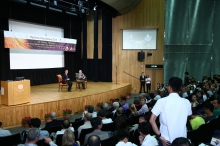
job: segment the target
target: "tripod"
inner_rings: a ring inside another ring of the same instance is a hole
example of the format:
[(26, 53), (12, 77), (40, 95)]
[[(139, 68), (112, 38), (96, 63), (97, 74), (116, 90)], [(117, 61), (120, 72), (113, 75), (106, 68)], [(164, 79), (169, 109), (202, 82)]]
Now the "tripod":
[(112, 83), (114, 84), (119, 85), (121, 84), (117, 83), (117, 65), (116, 67), (116, 83)]

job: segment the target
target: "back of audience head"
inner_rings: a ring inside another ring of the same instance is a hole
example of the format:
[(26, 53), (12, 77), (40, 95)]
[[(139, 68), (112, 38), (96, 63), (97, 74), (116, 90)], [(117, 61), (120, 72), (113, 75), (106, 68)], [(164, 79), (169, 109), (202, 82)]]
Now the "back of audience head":
[(117, 114), (117, 116), (122, 116), (124, 112), (123, 108), (119, 107), (121, 108), (118, 108), (116, 112)]
[(92, 114), (90, 113), (86, 113), (84, 117), (84, 120), (89, 121), (93, 120), (92, 119)]
[(147, 116), (145, 115), (141, 115), (139, 118), (139, 123), (146, 122), (147, 122)]
[(180, 138), (176, 138), (172, 143), (171, 146), (191, 146), (191, 145), (188, 139), (183, 137), (178, 137)]
[(122, 105), (124, 105), (126, 102), (126, 98), (124, 97), (122, 97), (121, 100)]
[(101, 110), (98, 112), (98, 116), (101, 118), (105, 118), (106, 116), (106, 111), (105, 110)]
[(95, 129), (101, 129), (102, 127), (102, 119), (98, 117), (95, 118), (94, 117), (91, 121), (91, 124), (94, 130)]
[(63, 119), (62, 126), (64, 129), (68, 129), (70, 126), (70, 121), (66, 119), (64, 121)]
[(182, 79), (181, 79), (177, 77), (171, 77), (169, 80), (168, 86), (169, 84), (168, 88), (169, 86), (172, 90), (174, 92), (178, 93), (182, 86)]
[(130, 102), (129, 107), (130, 110), (135, 112), (136, 114), (137, 112), (137, 110), (134, 104), (132, 102), (131, 104)]
[(155, 95), (154, 97), (154, 93), (150, 92), (152, 93), (149, 93), (149, 95), (150, 99), (154, 99)]
[(118, 117), (117, 117), (115, 121), (116, 125), (116, 130), (120, 130), (128, 128), (127, 127), (126, 119), (124, 117), (120, 116)]
[(149, 134), (150, 133), (149, 128), (149, 124), (146, 122), (141, 122), (143, 123), (139, 123), (138, 127), (139, 133), (143, 136), (145, 136)]
[(55, 112), (51, 112), (51, 117), (52, 119), (56, 119), (56, 113)]
[(75, 137), (74, 133), (70, 130), (69, 129), (65, 131), (62, 137), (62, 146), (72, 146), (75, 141)]
[(103, 105), (103, 109), (106, 110), (108, 110), (109, 106), (108, 103), (104, 103)]
[(28, 123), (29, 127), (35, 128), (39, 128), (41, 124), (41, 120), (38, 118), (31, 118)]
[(40, 134), (40, 130), (37, 128), (33, 128), (29, 129), (29, 130), (27, 134), (27, 141), (29, 142), (36, 143), (39, 139)]
[(99, 136), (93, 135), (89, 137), (87, 141), (87, 146), (101, 146), (101, 141)]
[(210, 112), (212, 113), (214, 109), (214, 108), (213, 104), (209, 103), (207, 103), (204, 105), (204, 109), (205, 113)]
[(97, 110), (99, 111), (103, 109), (103, 104), (97, 104)]
[(93, 113), (94, 109), (95, 108), (91, 105), (89, 105), (88, 110), (89, 113)]
[(133, 103), (136, 104), (140, 104), (140, 100), (137, 96), (136, 98), (135, 96), (134, 101)]
[(119, 108), (119, 103), (118, 102), (114, 102), (113, 105), (113, 106), (115, 109)]
[[(129, 132), (126, 130), (125, 129), (117, 131), (117, 135), (116, 136), (119, 141), (124, 141), (128, 141), (129, 137)], [(126, 139), (127, 140), (125, 140), (125, 139)]]

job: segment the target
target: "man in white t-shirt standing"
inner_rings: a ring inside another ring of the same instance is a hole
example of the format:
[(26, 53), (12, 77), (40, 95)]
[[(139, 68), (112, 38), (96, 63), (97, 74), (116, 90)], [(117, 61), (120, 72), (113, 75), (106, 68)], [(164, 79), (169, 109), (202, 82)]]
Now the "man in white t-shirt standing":
[[(170, 95), (157, 101), (155, 105), (152, 110), (152, 114), (150, 120), (150, 122), (154, 131), (159, 139), (160, 139), (164, 146), (169, 145), (175, 138), (180, 137), (187, 137), (187, 133), (186, 128), (187, 117), (192, 114), (191, 107), (191, 105), (189, 101), (179, 96), (178, 93), (181, 88), (182, 84), (182, 80), (177, 77), (173, 77), (169, 79), (169, 82), (167, 87), (169, 94)], [(160, 115), (160, 131), (158, 128), (155, 121), (157, 117)]]

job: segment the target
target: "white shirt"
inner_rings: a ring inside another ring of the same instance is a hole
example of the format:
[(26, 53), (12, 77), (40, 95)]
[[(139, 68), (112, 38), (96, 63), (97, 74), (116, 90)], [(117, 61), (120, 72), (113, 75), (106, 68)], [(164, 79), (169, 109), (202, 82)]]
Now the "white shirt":
[(178, 137), (187, 137), (186, 128), (187, 117), (192, 114), (190, 101), (186, 100), (188, 99), (182, 98), (176, 93), (170, 93), (169, 96), (168, 96), (157, 101), (155, 105), (152, 110), (152, 113), (157, 116), (160, 115), (160, 131), (162, 136), (171, 143), (172, 143), (173, 140)]
[(203, 95), (203, 101), (206, 101), (207, 100), (207, 96), (205, 95)]
[(210, 98), (213, 94), (211, 90), (208, 90), (207, 92), (209, 95)]
[(151, 78), (149, 77), (145, 79), (146, 83), (146, 84), (150, 84), (151, 82)]
[(78, 127), (78, 139), (80, 135), (82, 129), (85, 129), (92, 128), (91, 122), (89, 121), (88, 121), (84, 122), (84, 124), (82, 126)]
[(111, 118), (105, 118), (107, 119), (103, 119), (102, 122), (104, 124), (112, 123), (113, 122)]
[(11, 132), (8, 130), (3, 130), (1, 127), (0, 129), (0, 137), (3, 137), (11, 135)]
[[(98, 117), (97, 116), (97, 112), (93, 112), (92, 114), (92, 118)], [(84, 113), (82, 115), (82, 119), (83, 119), (85, 114), (89, 112), (88, 111), (84, 111)]]
[(160, 95), (156, 95), (154, 98), (154, 100), (157, 100), (161, 98), (161, 96)]
[[(61, 129), (61, 131), (57, 131), (54, 137), (54, 143), (56, 140), (57, 135), (64, 134), (64, 132), (68, 129)], [(72, 127), (67, 128), (72, 131), (73, 132), (74, 132), (74, 128)]]
[(124, 143), (123, 141), (119, 141), (116, 145), (117, 146), (137, 146), (137, 145), (130, 142)]
[(158, 146), (158, 143), (155, 137), (154, 137), (149, 134), (144, 138), (144, 139), (141, 146)]
[(188, 96), (187, 92), (184, 92), (182, 96), (182, 98), (184, 98), (188, 97)]

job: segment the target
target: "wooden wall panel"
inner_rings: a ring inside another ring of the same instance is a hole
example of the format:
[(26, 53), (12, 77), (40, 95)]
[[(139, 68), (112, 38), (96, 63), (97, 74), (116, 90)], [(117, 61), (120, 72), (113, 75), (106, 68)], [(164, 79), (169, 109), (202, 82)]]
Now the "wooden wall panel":
[[(138, 78), (141, 74), (141, 72), (145, 72), (145, 64), (163, 64), (164, 34), (164, 8), (165, 0), (142, 0), (138, 6), (133, 10), (126, 14), (117, 17), (113, 19), (113, 72), (112, 78), (114, 83), (116, 80), (115, 74), (116, 70), (115, 66), (118, 66), (118, 82), (127, 82), (132, 83), (132, 92), (139, 92), (140, 84), (139, 80), (125, 74), (124, 71)], [(143, 28), (143, 27), (147, 28), (154, 27), (158, 28), (157, 43), (157, 50), (148, 50), (144, 51), (146, 56), (144, 62), (138, 62), (137, 55), (140, 50), (122, 50), (122, 30), (120, 29), (127, 28)], [(151, 52), (153, 56), (147, 57), (147, 52)], [(160, 79), (163, 79), (163, 74), (158, 74)], [(152, 79), (154, 83), (157, 79)]]
[(44, 117), (45, 113), (49, 113), (52, 111), (56, 112), (58, 117), (62, 117), (63, 111), (63, 110), (67, 108), (72, 110), (74, 114), (75, 113), (84, 111), (84, 106), (87, 104), (93, 105), (95, 107), (98, 102), (109, 102), (111, 98), (119, 98), (121, 94), (127, 95), (126, 94), (131, 91), (131, 84), (127, 84), (125, 85), (117, 88), (111, 89), (105, 92), (100, 93), (96, 93), (89, 95), (73, 98), (64, 98), (61, 100), (47, 102), (43, 103), (29, 104), (13, 106), (2, 107), (0, 111), (0, 121), (4, 123), (4, 128), (16, 126), (20, 126), (21, 124), (21, 118), (26, 116), (37, 117), (41, 119), (42, 120), (44, 120)]

